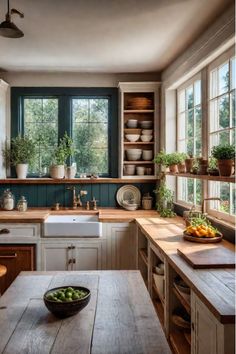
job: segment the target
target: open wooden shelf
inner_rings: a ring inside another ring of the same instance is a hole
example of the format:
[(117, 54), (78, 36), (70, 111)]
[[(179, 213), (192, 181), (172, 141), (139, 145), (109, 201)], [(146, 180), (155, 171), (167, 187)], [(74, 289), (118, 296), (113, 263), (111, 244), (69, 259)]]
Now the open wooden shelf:
[(155, 111), (152, 109), (139, 110), (135, 109), (137, 110), (128, 109), (126, 109), (125, 108), (124, 113), (141, 113), (139, 114), (148, 113), (152, 113)]
[(177, 330), (173, 330), (170, 334), (170, 342), (172, 346), (174, 353), (179, 354), (190, 354), (191, 352), (191, 347), (187, 340), (186, 340), (185, 336), (183, 332)]
[(205, 175), (201, 175), (186, 173), (176, 173), (166, 172), (165, 174), (170, 176), (181, 177), (199, 179), (204, 180), (215, 181), (233, 183), (235, 183), (235, 176), (226, 177), (222, 176), (215, 176)]
[(150, 164), (148, 165), (152, 164), (152, 165), (154, 164), (151, 159), (150, 161), (144, 160), (140, 161), (142, 160), (135, 161), (137, 160), (133, 161), (131, 160), (129, 161), (125, 161), (122, 163), (127, 164), (138, 164), (136, 165), (141, 164)]
[(148, 262), (147, 249), (145, 248), (143, 248), (139, 250), (139, 254), (141, 259), (142, 259), (146, 266), (148, 266)]
[(191, 315), (191, 309), (190, 302), (187, 301), (182, 295), (176, 287), (173, 287), (173, 291), (176, 296), (189, 315)]
[(161, 302), (163, 306), (165, 306), (165, 302), (163, 297), (162, 297), (158, 291), (158, 290), (155, 285), (154, 280), (152, 286), (155, 293), (157, 295)]

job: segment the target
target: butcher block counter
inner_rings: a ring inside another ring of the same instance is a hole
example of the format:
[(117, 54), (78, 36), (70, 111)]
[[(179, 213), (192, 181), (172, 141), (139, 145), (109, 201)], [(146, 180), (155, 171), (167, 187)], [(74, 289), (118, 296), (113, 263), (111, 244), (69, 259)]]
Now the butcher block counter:
[(148, 218), (151, 217), (155, 218), (159, 214), (154, 210), (145, 210), (127, 211), (123, 209), (119, 208), (100, 208), (96, 211), (90, 210), (88, 211), (83, 208), (78, 208), (74, 210), (70, 208), (66, 208), (55, 211), (48, 208), (40, 209), (42, 208), (31, 208), (24, 212), (19, 212), (15, 210), (11, 211), (6, 211), (0, 210), (0, 223), (31, 223), (43, 223), (49, 215), (72, 214), (74, 215), (79, 214), (97, 214), (99, 217), (99, 221), (104, 222), (129, 222), (133, 221), (138, 217)]
[[(7, 353), (11, 354), (18, 353), (36, 353), (45, 354), (49, 353), (62, 354), (78, 354), (116, 354), (120, 353), (135, 354), (171, 354), (170, 349), (140, 274), (138, 271), (100, 271), (82, 272), (74, 271), (72, 272), (22, 272), (6, 292), (0, 299), (0, 331), (1, 335), (0, 346), (0, 353)], [(91, 291), (91, 298), (89, 304), (78, 314), (62, 320), (55, 317), (46, 309), (43, 300), (43, 295), (47, 289), (66, 285), (78, 285), (88, 287)]]

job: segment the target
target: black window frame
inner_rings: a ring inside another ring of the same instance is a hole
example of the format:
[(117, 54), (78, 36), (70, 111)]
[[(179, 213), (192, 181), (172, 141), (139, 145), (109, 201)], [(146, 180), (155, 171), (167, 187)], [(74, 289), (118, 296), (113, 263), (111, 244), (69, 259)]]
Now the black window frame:
[(58, 98), (58, 139), (60, 139), (66, 131), (70, 136), (72, 133), (72, 98), (106, 98), (109, 100), (108, 109), (108, 165), (109, 173), (105, 175), (99, 175), (102, 177), (118, 178), (118, 89), (111, 87), (64, 87), (11, 87), (11, 138), (15, 137), (19, 134), (24, 134), (24, 119), (23, 102), (25, 98)]

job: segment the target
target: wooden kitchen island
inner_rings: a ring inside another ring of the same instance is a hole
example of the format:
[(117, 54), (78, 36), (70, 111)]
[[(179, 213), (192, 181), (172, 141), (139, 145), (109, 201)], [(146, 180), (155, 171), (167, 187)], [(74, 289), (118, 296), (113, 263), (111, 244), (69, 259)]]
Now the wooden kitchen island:
[[(159, 354), (171, 353), (163, 331), (139, 271), (100, 271), (80, 272), (76, 271), (70, 272), (22, 272), (0, 299), (0, 353), (12, 354), (17, 353), (35, 353), (44, 354), (48, 353), (63, 354), (67, 353), (88, 354), (137, 354)], [(76, 315), (62, 320), (55, 317), (48, 311), (43, 302), (43, 295), (47, 289), (68, 285), (81, 285), (87, 287), (91, 290), (91, 299), (87, 307)]]

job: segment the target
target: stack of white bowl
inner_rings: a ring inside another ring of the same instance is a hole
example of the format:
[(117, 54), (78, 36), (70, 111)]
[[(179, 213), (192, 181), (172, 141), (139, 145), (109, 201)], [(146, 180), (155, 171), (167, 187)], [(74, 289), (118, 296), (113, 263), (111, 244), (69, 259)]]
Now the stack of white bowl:
[(127, 149), (126, 152), (127, 160), (131, 161), (135, 161), (140, 159), (142, 154), (142, 149)]
[(126, 134), (125, 137), (128, 141), (133, 142), (135, 142), (139, 140), (140, 136), (140, 134)]
[(153, 159), (153, 151), (151, 150), (142, 150), (142, 159), (146, 161), (149, 161)]
[(137, 128), (138, 124), (138, 120), (133, 119), (129, 119), (126, 124), (128, 128)]
[(146, 142), (150, 142), (152, 140), (153, 136), (152, 134), (153, 130), (152, 129), (146, 130), (148, 129), (143, 129), (145, 130), (142, 130), (141, 141)]
[(133, 165), (124, 165), (124, 174), (127, 175), (134, 175), (135, 173), (135, 167), (137, 166)]

